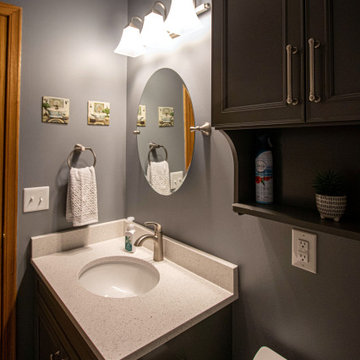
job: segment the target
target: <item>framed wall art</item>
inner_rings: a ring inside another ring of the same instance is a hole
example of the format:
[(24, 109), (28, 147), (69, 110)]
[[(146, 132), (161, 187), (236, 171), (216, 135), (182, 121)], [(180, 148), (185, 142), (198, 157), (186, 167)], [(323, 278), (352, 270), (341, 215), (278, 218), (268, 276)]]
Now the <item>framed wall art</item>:
[(110, 122), (110, 103), (106, 102), (94, 101), (88, 101), (88, 125), (96, 125), (109, 126)]
[(68, 124), (69, 120), (70, 100), (65, 98), (61, 98), (48, 96), (42, 96), (42, 122), (47, 123)]
[(137, 127), (145, 127), (146, 125), (146, 105), (139, 105), (137, 119)]
[(174, 108), (172, 107), (158, 107), (158, 119), (159, 127), (173, 127), (174, 125)]

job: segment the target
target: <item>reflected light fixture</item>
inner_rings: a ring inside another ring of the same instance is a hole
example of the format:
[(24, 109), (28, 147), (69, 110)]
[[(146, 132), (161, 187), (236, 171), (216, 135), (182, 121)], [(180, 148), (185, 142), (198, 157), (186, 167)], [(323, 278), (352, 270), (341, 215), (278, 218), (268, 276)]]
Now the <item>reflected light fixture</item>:
[(136, 57), (145, 54), (145, 48), (142, 42), (140, 31), (140, 29), (134, 25), (134, 20), (137, 20), (143, 24), (143, 20), (139, 17), (135, 16), (137, 17), (132, 17), (130, 22), (127, 27), (124, 28), (121, 39), (118, 45), (114, 51), (114, 53), (131, 57)]
[(165, 22), (166, 29), (171, 33), (178, 35), (183, 35), (197, 30), (201, 28), (201, 23), (197, 15), (195, 7), (194, 0), (172, 0), (170, 10)]
[[(144, 23), (143, 28), (141, 34), (141, 38), (143, 43), (146, 47), (158, 49), (163, 49), (172, 46), (170, 34), (166, 31), (164, 21), (167, 15), (166, 8), (162, 2), (158, 1), (154, 3), (151, 11), (144, 18)], [(159, 11), (155, 9), (156, 6), (161, 7), (164, 13), (162, 16)]]

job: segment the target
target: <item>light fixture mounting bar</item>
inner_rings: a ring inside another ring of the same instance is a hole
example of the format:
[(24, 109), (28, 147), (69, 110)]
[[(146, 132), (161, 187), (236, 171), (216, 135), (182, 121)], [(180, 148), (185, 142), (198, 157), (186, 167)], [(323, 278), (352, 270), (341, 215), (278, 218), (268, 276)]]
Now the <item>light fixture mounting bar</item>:
[(208, 11), (211, 7), (210, 3), (204, 3), (200, 5), (195, 8), (196, 14), (199, 15)]

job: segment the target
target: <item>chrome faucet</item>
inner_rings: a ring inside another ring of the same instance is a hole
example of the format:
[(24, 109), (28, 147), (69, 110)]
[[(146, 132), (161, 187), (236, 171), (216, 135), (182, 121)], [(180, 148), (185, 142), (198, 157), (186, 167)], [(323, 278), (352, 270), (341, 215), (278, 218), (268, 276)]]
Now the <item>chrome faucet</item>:
[(155, 222), (145, 222), (144, 225), (148, 227), (151, 226), (154, 228), (154, 234), (146, 234), (139, 237), (134, 243), (134, 245), (138, 247), (142, 245), (144, 241), (148, 239), (152, 239), (154, 242), (154, 251), (153, 260), (156, 261), (162, 261), (163, 259), (163, 245), (162, 230), (162, 226), (159, 224)]

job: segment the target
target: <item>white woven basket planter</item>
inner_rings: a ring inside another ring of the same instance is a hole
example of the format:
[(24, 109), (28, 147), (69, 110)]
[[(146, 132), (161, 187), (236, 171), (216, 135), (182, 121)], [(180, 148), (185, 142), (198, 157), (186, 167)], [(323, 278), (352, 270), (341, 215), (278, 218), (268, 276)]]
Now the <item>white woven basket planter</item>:
[(341, 217), (344, 213), (346, 208), (347, 200), (347, 196), (331, 196), (315, 194), (316, 200), (316, 205), (318, 210), (320, 214), (321, 219), (329, 218), (335, 220), (333, 221), (339, 222)]

